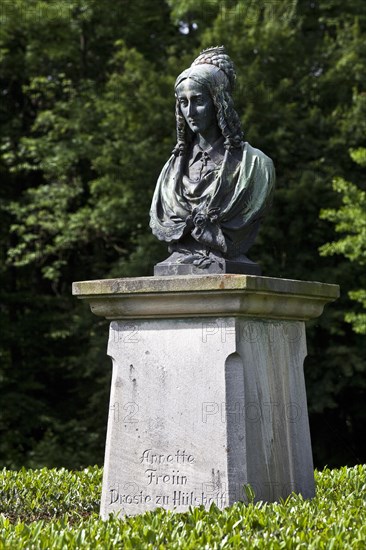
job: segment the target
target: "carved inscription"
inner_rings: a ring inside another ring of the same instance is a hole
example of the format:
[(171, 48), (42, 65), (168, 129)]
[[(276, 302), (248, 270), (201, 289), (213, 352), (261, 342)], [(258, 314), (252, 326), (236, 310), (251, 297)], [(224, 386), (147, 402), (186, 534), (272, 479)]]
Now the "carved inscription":
[(160, 454), (154, 453), (152, 449), (146, 449), (142, 454), (140, 459), (140, 463), (149, 464), (173, 464), (190, 464), (194, 463), (195, 460), (192, 454), (187, 454), (185, 450), (178, 450), (173, 454)]
[(194, 455), (184, 449), (178, 449), (170, 453), (156, 453), (151, 447), (143, 451), (139, 458), (139, 464), (143, 469), (144, 479), (143, 488), (136, 483), (126, 483), (121, 490), (118, 484), (110, 489), (109, 505), (119, 504), (128, 505), (136, 505), (156, 507), (197, 506), (203, 505), (208, 508), (213, 502), (221, 509), (227, 505), (227, 493), (213, 484), (212, 490), (207, 491), (209, 484), (201, 483), (201, 488), (192, 489), (189, 479), (196, 461)]

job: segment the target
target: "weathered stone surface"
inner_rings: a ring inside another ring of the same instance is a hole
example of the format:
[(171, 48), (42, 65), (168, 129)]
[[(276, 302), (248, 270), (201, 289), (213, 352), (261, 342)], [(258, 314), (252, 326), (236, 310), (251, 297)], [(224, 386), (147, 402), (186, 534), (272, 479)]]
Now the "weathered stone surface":
[(112, 512), (135, 514), (161, 506), (186, 511), (189, 505), (209, 505), (213, 501), (221, 508), (239, 500), (245, 500), (244, 484), (251, 483), (258, 499), (272, 501), (287, 496), (293, 491), (301, 492), (306, 498), (314, 495), (313, 467), (302, 364), (306, 353), (304, 322), (267, 322), (229, 317), (220, 319), (137, 321), (132, 325), (121, 321), (111, 323), (108, 352), (113, 360), (113, 373), (101, 512), (104, 519)]
[(73, 294), (82, 299), (87, 299), (93, 313), (111, 319), (168, 318), (203, 317), (240, 315), (274, 319), (305, 320), (317, 317), (322, 313), (325, 304), (336, 299), (339, 295), (339, 286), (321, 283), (245, 275), (224, 274), (224, 275), (143, 277), (77, 282), (73, 283)]
[(313, 466), (303, 371), (303, 361), (306, 354), (305, 319), (320, 315), (324, 305), (338, 297), (339, 289), (337, 285), (238, 275), (123, 279), (74, 283), (74, 294), (89, 301), (94, 312), (116, 320), (111, 322), (108, 354), (112, 357), (113, 369), (101, 508), (102, 517), (107, 518), (109, 513), (136, 514), (162, 506), (180, 511), (202, 504), (207, 507), (213, 502), (222, 508), (246, 497), (242, 486), (250, 483), (258, 500), (273, 501), (297, 491), (307, 498), (314, 496)]

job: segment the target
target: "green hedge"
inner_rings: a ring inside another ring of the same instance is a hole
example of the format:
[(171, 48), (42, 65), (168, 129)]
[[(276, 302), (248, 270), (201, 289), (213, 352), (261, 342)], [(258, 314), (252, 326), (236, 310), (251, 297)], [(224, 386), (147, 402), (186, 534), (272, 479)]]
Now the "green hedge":
[(209, 511), (197, 507), (186, 513), (175, 514), (161, 509), (139, 516), (120, 519), (114, 518), (104, 522), (98, 518), (98, 509), (101, 486), (101, 469), (95, 466), (79, 472), (60, 470), (22, 470), (18, 472), (3, 469), (0, 478), (0, 548), (19, 549), (112, 549), (116, 548), (139, 549), (220, 549), (239, 548), (262, 549), (366, 549), (366, 466), (360, 466), (315, 472), (317, 487), (316, 498), (310, 501), (303, 500), (301, 496), (293, 495), (284, 502), (271, 504), (262, 503), (248, 504), (239, 503), (222, 511), (213, 506)]

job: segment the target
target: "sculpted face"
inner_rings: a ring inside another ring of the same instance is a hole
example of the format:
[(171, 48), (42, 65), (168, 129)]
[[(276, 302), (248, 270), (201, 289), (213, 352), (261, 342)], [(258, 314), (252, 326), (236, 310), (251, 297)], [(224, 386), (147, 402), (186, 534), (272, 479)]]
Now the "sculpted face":
[(180, 83), (176, 89), (176, 93), (182, 114), (189, 127), (194, 133), (204, 135), (213, 130), (218, 128), (215, 107), (211, 96), (204, 86), (192, 79), (188, 78)]

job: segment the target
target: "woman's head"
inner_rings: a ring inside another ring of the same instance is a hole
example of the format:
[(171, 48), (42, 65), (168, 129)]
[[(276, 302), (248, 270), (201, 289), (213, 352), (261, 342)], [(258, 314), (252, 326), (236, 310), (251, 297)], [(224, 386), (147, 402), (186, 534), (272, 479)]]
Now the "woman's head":
[(176, 87), (176, 93), (177, 103), (180, 113), (184, 120), (190, 131), (196, 134), (200, 134), (205, 138), (213, 137), (217, 139), (221, 133), (217, 122), (216, 109), (209, 88), (194, 76), (182, 79)]
[(193, 88), (200, 91), (201, 95), (206, 97), (206, 104), (210, 103), (207, 98), (210, 98), (214, 107), (217, 125), (225, 139), (225, 147), (228, 149), (240, 147), (243, 136), (239, 117), (235, 110), (232, 97), (232, 93), (236, 76), (233, 64), (223, 47), (205, 49), (193, 63), (191, 67), (180, 74), (176, 80), (175, 87), (177, 99), (176, 108), (178, 150), (182, 152), (186, 149), (186, 145), (192, 140), (193, 134), (196, 130), (192, 124), (187, 119), (179, 96), (182, 89)]

